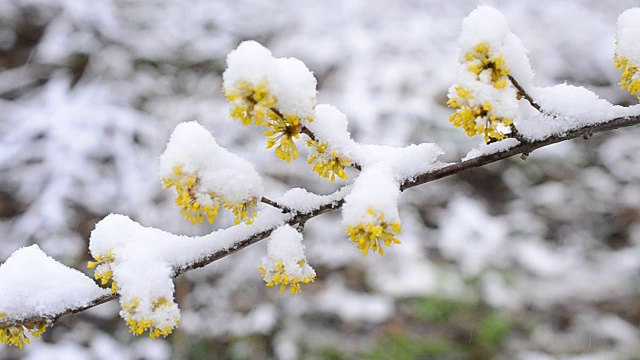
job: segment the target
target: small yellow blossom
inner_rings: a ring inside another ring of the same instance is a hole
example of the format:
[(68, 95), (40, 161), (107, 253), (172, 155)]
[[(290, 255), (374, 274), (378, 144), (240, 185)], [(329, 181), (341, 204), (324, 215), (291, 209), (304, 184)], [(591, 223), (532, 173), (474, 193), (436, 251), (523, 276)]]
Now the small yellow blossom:
[[(267, 138), (267, 149), (275, 148), (276, 155), (281, 159), (287, 162), (297, 158), (298, 152), (294, 140), (299, 138), (302, 127), (301, 118), (295, 113), (283, 113), (277, 108), (278, 98), (269, 92), (268, 83), (265, 81), (254, 87), (248, 81), (239, 81), (230, 89), (223, 89), (231, 105), (231, 117), (241, 120), (244, 125), (262, 125), (268, 128), (264, 133)], [(313, 121), (313, 117), (307, 117), (306, 121)]]
[(465, 62), (469, 71), (475, 74), (479, 81), (483, 73), (488, 73), (488, 79), (495, 87), (500, 89), (506, 87), (507, 83), (507, 77), (510, 71), (506, 64), (504, 57), (501, 55), (492, 54), (492, 50), (489, 45), (485, 43), (481, 43), (472, 51), (465, 55)]
[(622, 69), (621, 77), (620, 86), (626, 90), (632, 95), (637, 95), (640, 100), (640, 75), (639, 66), (629, 61), (629, 59), (625, 57), (621, 57), (616, 53), (614, 57), (615, 68), (619, 68)]
[(313, 167), (313, 171), (317, 172), (319, 176), (326, 178), (330, 178), (331, 182), (335, 181), (336, 176), (342, 179), (346, 180), (348, 177), (345, 171), (345, 168), (353, 163), (349, 158), (341, 156), (337, 151), (329, 151), (327, 142), (312, 140), (308, 140), (307, 145), (313, 149), (314, 153), (308, 157), (308, 164), (316, 163)]
[(165, 337), (171, 333), (174, 328), (178, 325), (180, 319), (165, 315), (160, 316), (162, 324), (154, 318), (155, 313), (164, 311), (167, 308), (176, 306), (173, 302), (164, 297), (161, 297), (152, 301), (150, 309), (146, 312), (140, 311), (140, 300), (135, 298), (124, 304), (121, 314), (130, 328), (131, 332), (135, 335), (140, 335), (149, 329), (149, 336), (153, 339), (160, 336)]
[(88, 269), (94, 269), (94, 279), (99, 280), (101, 285), (103, 286), (107, 285), (111, 280), (111, 291), (115, 294), (117, 290), (117, 283), (112, 279), (113, 273), (110, 263), (114, 260), (114, 256), (112, 251), (108, 251), (106, 255), (102, 256), (98, 256), (94, 257), (96, 261), (89, 261), (87, 265)]
[(186, 219), (191, 221), (194, 225), (199, 222), (204, 222), (205, 217), (209, 223), (213, 223), (218, 215), (219, 210), (221, 206), (220, 202), (215, 193), (198, 194), (196, 188), (199, 181), (197, 174), (186, 174), (183, 170), (181, 165), (176, 165), (173, 169), (173, 176), (169, 178), (163, 178), (162, 181), (165, 188), (169, 188), (174, 187), (177, 193), (175, 201), (175, 204), (180, 207), (183, 215)]
[(457, 86), (455, 89), (457, 95), (450, 98), (448, 105), (458, 109), (455, 113), (450, 116), (450, 122), (455, 126), (464, 129), (467, 135), (471, 137), (477, 135), (484, 135), (485, 142), (504, 139), (505, 135), (501, 130), (500, 125), (506, 128), (513, 124), (513, 119), (499, 116), (493, 112), (493, 106), (489, 101), (482, 104), (476, 104), (474, 100), (467, 89)]
[(394, 222), (390, 223), (386, 221), (384, 214), (378, 212), (371, 207), (367, 212), (368, 217), (367, 221), (358, 224), (354, 226), (348, 225), (346, 229), (351, 241), (357, 244), (357, 247), (362, 250), (364, 256), (366, 256), (369, 250), (376, 251), (384, 256), (384, 250), (381, 245), (381, 241), (387, 246), (394, 244), (400, 244), (400, 240), (395, 236), (401, 233), (401, 226), (399, 222)]
[(232, 211), (235, 217), (234, 222), (237, 226), (240, 222), (244, 222), (248, 225), (251, 225), (257, 215), (255, 209), (257, 206), (257, 199), (255, 198), (249, 201), (235, 204), (224, 200), (224, 207), (229, 210)]
[(268, 121), (268, 126), (271, 128), (263, 133), (267, 138), (267, 150), (275, 146), (276, 155), (281, 159), (287, 162), (297, 158), (298, 153), (294, 139), (298, 139), (302, 126), (299, 118), (295, 115), (287, 115), (283, 116), (278, 116)]
[(284, 291), (289, 286), (290, 292), (295, 293), (300, 292), (302, 283), (306, 284), (314, 281), (316, 275), (314, 270), (308, 265), (304, 259), (300, 259), (293, 265), (285, 265), (285, 263), (281, 261), (276, 261), (272, 264), (260, 266), (258, 269), (266, 283), (267, 286), (273, 286), (280, 285), (280, 292)]
[(239, 81), (230, 89), (226, 88), (223, 90), (228, 100), (231, 104), (230, 115), (234, 118), (239, 119), (246, 126), (250, 125), (252, 122), (256, 125), (262, 125), (265, 119), (271, 117), (275, 116), (272, 109), (277, 104), (277, 98), (268, 91), (268, 85), (266, 81), (261, 83), (254, 87), (248, 81)]
[(239, 224), (242, 220), (247, 224), (252, 224), (253, 220), (257, 213), (254, 209), (257, 207), (257, 199), (253, 198), (247, 201), (238, 203), (234, 203), (222, 198), (217, 194), (213, 192), (203, 192), (198, 190), (199, 179), (197, 174), (187, 174), (182, 170), (182, 166), (178, 165), (173, 168), (173, 177), (162, 179), (165, 188), (175, 187), (177, 194), (175, 202), (182, 210), (183, 216), (194, 224), (202, 222), (206, 219), (209, 223), (213, 223), (217, 217), (220, 209), (223, 207), (233, 212), (235, 219), (235, 224)]
[(495, 110), (491, 101), (477, 99), (478, 93), (476, 86), (484, 91), (483, 86), (491, 85), (499, 94), (506, 90), (510, 82), (509, 77), (510, 71), (506, 64), (504, 56), (500, 54), (499, 49), (493, 49), (488, 43), (480, 43), (471, 51), (465, 54), (462, 63), (463, 68), (475, 75), (475, 84), (456, 85), (449, 94), (448, 106), (457, 109), (455, 113), (450, 116), (450, 122), (455, 126), (464, 129), (468, 136), (483, 135), (486, 143), (504, 139), (506, 135), (505, 131), (514, 123), (512, 118), (504, 115), (504, 110)]
[[(0, 327), (0, 343), (16, 346), (22, 349), (25, 344), (29, 344), (29, 337), (25, 334), (29, 333), (32, 336), (37, 339), (44, 333), (48, 325), (46, 321), (41, 321), (39, 322), (33, 322), (5, 327)], [(0, 319), (6, 315), (0, 312)]]

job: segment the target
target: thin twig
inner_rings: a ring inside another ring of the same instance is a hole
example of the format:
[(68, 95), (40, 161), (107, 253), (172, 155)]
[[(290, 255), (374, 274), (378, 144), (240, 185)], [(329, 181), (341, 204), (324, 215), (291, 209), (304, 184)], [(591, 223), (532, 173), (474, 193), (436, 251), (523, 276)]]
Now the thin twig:
[(507, 75), (510, 81), (518, 91), (520, 95), (526, 99), (531, 105), (533, 107), (539, 112), (544, 114), (548, 114), (537, 102), (533, 100), (533, 99), (524, 89), (517, 81), (513, 76), (509, 75)]
[(290, 208), (275, 201), (269, 199), (263, 196), (260, 201), (263, 203), (271, 206), (281, 210), (284, 213), (289, 213), (294, 212), (294, 210)]
[(315, 135), (310, 129), (305, 126), (302, 126), (300, 132), (301, 133), (302, 133), (309, 137), (311, 140), (316, 141), (317, 141)]

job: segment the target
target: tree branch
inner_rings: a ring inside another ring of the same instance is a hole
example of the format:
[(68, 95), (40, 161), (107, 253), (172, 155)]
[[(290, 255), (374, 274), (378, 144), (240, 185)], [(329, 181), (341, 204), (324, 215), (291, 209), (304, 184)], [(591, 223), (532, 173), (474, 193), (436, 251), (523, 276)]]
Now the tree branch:
[[(556, 143), (597, 133), (640, 124), (640, 114), (632, 116), (615, 118), (604, 122), (580, 127), (561, 134), (551, 135), (545, 139), (528, 142), (523, 142), (506, 150), (479, 156), (475, 158), (443, 166), (437, 169), (408, 178), (400, 183), (401, 191), (436, 180), (450, 176), (519, 154), (528, 154), (537, 149)], [(266, 238), (281, 225), (274, 225), (274, 227), (256, 233), (242, 240), (235, 243), (232, 247), (214, 252), (193, 263), (175, 268), (172, 275), (176, 277), (190, 270), (203, 267), (215, 261), (223, 258)], [(64, 316), (81, 312), (96, 306), (118, 298), (119, 294), (110, 294), (97, 298), (84, 306), (70, 309), (50, 317), (34, 317), (19, 319), (0, 319), (0, 327), (4, 327), (32, 322), (46, 321), (52, 323)], [(283, 214), (286, 224), (293, 225), (304, 223), (310, 219), (327, 212), (341, 208), (344, 203), (344, 195), (332, 197), (334, 199), (310, 211), (304, 212), (292, 212)], [(545, 112), (541, 107), (539, 111)], [(343, 190), (338, 190), (335, 194)]]

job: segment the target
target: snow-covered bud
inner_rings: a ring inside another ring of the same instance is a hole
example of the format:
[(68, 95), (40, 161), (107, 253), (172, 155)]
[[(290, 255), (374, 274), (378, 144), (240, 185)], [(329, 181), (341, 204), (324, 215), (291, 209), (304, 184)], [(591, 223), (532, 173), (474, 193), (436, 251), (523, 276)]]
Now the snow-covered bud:
[(353, 189), (346, 197), (342, 212), (342, 221), (350, 238), (365, 255), (371, 250), (384, 256), (384, 249), (382, 245), (390, 246), (394, 244), (399, 244), (400, 240), (395, 236), (401, 233), (401, 228), (398, 210), (398, 199), (400, 191), (397, 183), (393, 178), (392, 171), (384, 166), (375, 166), (364, 170), (354, 183)]
[(227, 68), (223, 75), (223, 84), (224, 92), (231, 105), (230, 113), (231, 117), (241, 120), (244, 125), (262, 125), (268, 128), (264, 133), (267, 138), (267, 149), (274, 148), (279, 158), (288, 162), (298, 156), (294, 139), (298, 139), (303, 125), (313, 121), (316, 102), (316, 81), (312, 74), (301, 61), (291, 58), (274, 58), (270, 51), (255, 41), (245, 41), (227, 56)]
[(637, 95), (640, 100), (640, 8), (632, 8), (622, 13), (618, 18), (618, 23), (616, 39), (616, 50), (614, 55), (615, 67), (622, 69), (620, 86), (628, 91), (631, 95)]
[(459, 39), (460, 53), (460, 65), (457, 71), (456, 79), (457, 83), (450, 88), (448, 106), (458, 109), (449, 117), (454, 126), (463, 128), (468, 136), (483, 135), (486, 142), (501, 140), (510, 132), (518, 110), (516, 89), (510, 85), (509, 76), (515, 76), (528, 87), (533, 77), (525, 51), (517, 37), (510, 32), (508, 24), (500, 12), (488, 6), (481, 6), (476, 9), (463, 21), (462, 32)]
[(291, 293), (300, 292), (301, 284), (305, 284), (311, 282), (315, 279), (315, 271), (308, 263), (304, 254), (304, 246), (302, 243), (302, 235), (288, 224), (279, 228), (273, 232), (267, 246), (267, 256), (262, 258), (262, 264), (259, 269), (267, 286), (280, 286), (280, 291), (284, 291), (289, 286)]
[(176, 204), (182, 208), (183, 215), (194, 223), (201, 222), (206, 218), (209, 222), (213, 223), (221, 207), (227, 208), (234, 213), (236, 225), (242, 221), (251, 225), (256, 214), (254, 210), (264, 190), (262, 180), (251, 164), (245, 160), (217, 145), (213, 136), (200, 125), (195, 122), (180, 123), (174, 131), (165, 151), (160, 158), (160, 175), (165, 188), (173, 188), (177, 191)]

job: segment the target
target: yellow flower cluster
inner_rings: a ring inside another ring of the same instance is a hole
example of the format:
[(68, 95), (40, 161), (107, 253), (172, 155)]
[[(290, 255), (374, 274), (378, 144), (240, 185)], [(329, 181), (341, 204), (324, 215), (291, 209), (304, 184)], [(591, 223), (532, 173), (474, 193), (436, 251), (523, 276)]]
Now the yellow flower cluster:
[(113, 273), (110, 264), (114, 259), (114, 254), (109, 250), (105, 256), (96, 256), (95, 259), (97, 261), (89, 261), (87, 265), (88, 269), (94, 269), (94, 276), (95, 280), (99, 280), (101, 285), (104, 286), (108, 284), (111, 280), (111, 291), (115, 294), (117, 290), (117, 283), (112, 279)]
[(362, 250), (365, 257), (370, 249), (374, 252), (378, 251), (383, 256), (385, 251), (381, 245), (381, 241), (387, 246), (394, 244), (400, 244), (400, 240), (394, 235), (401, 234), (401, 226), (399, 222), (394, 222), (390, 223), (385, 221), (385, 216), (370, 207), (367, 212), (368, 217), (368, 221), (354, 226), (348, 225), (346, 229), (351, 241), (357, 244), (358, 248)]
[(489, 142), (492, 140), (502, 140), (506, 135), (498, 129), (501, 124), (508, 127), (513, 124), (513, 119), (499, 116), (494, 113), (491, 102), (485, 102), (482, 104), (476, 104), (469, 90), (458, 85), (455, 89), (457, 97), (453, 97), (448, 101), (448, 105), (458, 109), (455, 113), (450, 116), (450, 121), (454, 126), (459, 127), (465, 130), (466, 134), (470, 137), (483, 134), (485, 142)]
[[(22, 349), (25, 344), (29, 344), (29, 338), (25, 333), (30, 333), (34, 338), (38, 339), (45, 331), (48, 325), (45, 321), (28, 323), (6, 327), (0, 327), (0, 343), (16, 346)], [(0, 318), (4, 317), (5, 313), (0, 313)]]
[(307, 284), (314, 281), (315, 277), (315, 273), (313, 270), (309, 271), (304, 271), (306, 264), (306, 260), (302, 259), (296, 262), (295, 269), (291, 269), (281, 261), (276, 261), (270, 269), (266, 269), (264, 265), (258, 268), (267, 286), (273, 286), (280, 285), (280, 292), (284, 291), (288, 285), (291, 293), (296, 293), (301, 291), (301, 283)]
[(319, 176), (326, 178), (330, 178), (331, 182), (335, 181), (336, 176), (342, 179), (346, 180), (348, 177), (345, 171), (345, 167), (352, 165), (353, 162), (349, 158), (341, 156), (337, 151), (328, 151), (328, 143), (326, 142), (314, 140), (308, 140), (306, 145), (313, 149), (314, 154), (310, 155), (308, 159), (308, 164), (316, 163), (313, 167), (313, 171), (317, 172)]
[(293, 159), (296, 159), (298, 154), (295, 142), (292, 140), (298, 139), (302, 126), (299, 118), (295, 115), (289, 115), (281, 116), (279, 115), (274, 118), (269, 118), (268, 125), (271, 129), (264, 132), (264, 135), (267, 136), (267, 150), (275, 146), (275, 151), (277, 156), (288, 163)]
[(176, 205), (181, 207), (183, 216), (194, 224), (199, 222), (203, 223), (206, 218), (209, 223), (213, 223), (218, 215), (220, 208), (223, 207), (232, 211), (235, 216), (235, 224), (239, 224), (242, 220), (247, 224), (252, 224), (257, 212), (253, 210), (257, 205), (257, 199), (252, 199), (242, 203), (233, 203), (223, 198), (219, 197), (216, 193), (210, 192), (203, 193), (197, 191), (197, 187), (199, 180), (197, 174), (188, 174), (184, 172), (181, 165), (178, 165), (173, 168), (173, 178), (162, 178), (163, 186), (167, 188), (175, 187), (177, 194), (175, 201)]
[(242, 203), (234, 204), (230, 202), (223, 200), (224, 206), (227, 209), (233, 212), (235, 218), (234, 222), (236, 225), (243, 221), (248, 225), (252, 224), (257, 213), (255, 209), (257, 206), (257, 199), (254, 199), (247, 202)]
[[(123, 305), (123, 316), (132, 333), (135, 335), (140, 335), (149, 329), (149, 336), (153, 339), (160, 336), (165, 337), (171, 333), (174, 328), (178, 325), (179, 321), (178, 319), (172, 320), (174, 321), (169, 320), (169, 323), (160, 325), (156, 323), (156, 321), (150, 318), (141, 316), (138, 311), (140, 304), (139, 299), (136, 298)], [(160, 311), (164, 308), (174, 305), (171, 301), (164, 297), (160, 297), (152, 302), (151, 307), (151, 312)]]
[[(276, 155), (287, 163), (296, 158), (298, 154), (294, 139), (298, 139), (302, 128), (301, 119), (295, 114), (282, 114), (276, 107), (278, 101), (277, 97), (270, 93), (266, 80), (255, 87), (246, 81), (237, 81), (231, 89), (224, 88), (224, 92), (231, 105), (230, 113), (231, 117), (241, 120), (245, 126), (252, 124), (265, 126), (269, 129), (263, 133), (267, 138), (267, 149), (275, 148)], [(306, 121), (312, 121), (312, 118), (307, 118)]]
[(233, 118), (240, 119), (245, 126), (249, 126), (252, 122), (256, 125), (262, 125), (266, 117), (274, 117), (273, 109), (277, 102), (277, 98), (273, 95), (269, 93), (266, 81), (254, 87), (248, 81), (238, 81), (232, 89), (225, 88), (224, 91), (228, 101), (231, 103), (230, 114)]
[(619, 56), (616, 52), (614, 58), (615, 68), (619, 68), (623, 71), (621, 75), (622, 80), (619, 82), (620, 86), (628, 91), (632, 95), (637, 95), (640, 100), (640, 75), (639, 66), (634, 64), (630, 62), (628, 58)]
[(466, 64), (469, 71), (476, 75), (477, 79), (484, 82), (490, 82), (496, 88), (501, 89), (506, 87), (508, 83), (509, 70), (506, 65), (504, 57), (501, 55), (496, 56), (491, 54), (491, 49), (489, 45), (485, 43), (481, 43), (472, 51), (466, 54), (464, 58)]
[[(476, 98), (476, 94), (468, 87), (457, 85), (449, 95), (448, 106), (459, 109), (450, 116), (450, 122), (455, 126), (464, 129), (468, 136), (483, 135), (486, 143), (502, 139), (506, 136), (501, 127), (510, 127), (513, 123), (513, 118), (502, 116), (494, 110), (493, 104), (489, 101), (481, 101)], [(509, 70), (502, 55), (495, 55), (489, 45), (485, 43), (481, 43), (464, 56), (463, 66), (466, 66), (466, 70), (474, 75), (477, 83), (491, 85), (497, 92), (507, 88)]]

